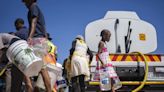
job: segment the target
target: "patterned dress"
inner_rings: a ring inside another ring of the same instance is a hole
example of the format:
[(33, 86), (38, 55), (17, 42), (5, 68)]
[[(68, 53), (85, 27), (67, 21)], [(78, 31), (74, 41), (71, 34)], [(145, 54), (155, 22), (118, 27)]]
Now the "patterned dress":
[[(114, 69), (110, 59), (109, 56), (109, 52), (108, 52), (106, 44), (103, 42), (104, 43), (104, 47), (102, 49), (102, 53), (96, 55), (97, 64), (96, 71), (95, 75), (94, 80), (100, 80), (100, 72), (103, 72), (104, 70), (108, 73), (110, 78), (118, 77), (117, 76), (117, 75)], [(104, 66), (102, 66), (102, 63), (101, 65), (100, 60), (103, 62)]]

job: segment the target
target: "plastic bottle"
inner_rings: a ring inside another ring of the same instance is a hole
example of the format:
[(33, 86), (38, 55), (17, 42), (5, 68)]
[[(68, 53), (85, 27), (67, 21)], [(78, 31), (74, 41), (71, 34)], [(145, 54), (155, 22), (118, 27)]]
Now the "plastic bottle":
[(106, 73), (105, 69), (104, 71), (100, 72), (100, 85), (101, 91), (107, 91), (111, 90), (111, 81), (109, 77), (109, 75), (110, 74)]
[(59, 63), (57, 66), (59, 68), (58, 73), (56, 84), (57, 84), (57, 89), (58, 89), (62, 88), (67, 87), (66, 81), (62, 75), (62, 67)]
[(57, 89), (65, 87), (67, 87), (66, 82), (66, 81), (62, 76), (60, 77), (59, 78), (56, 82), (57, 86)]

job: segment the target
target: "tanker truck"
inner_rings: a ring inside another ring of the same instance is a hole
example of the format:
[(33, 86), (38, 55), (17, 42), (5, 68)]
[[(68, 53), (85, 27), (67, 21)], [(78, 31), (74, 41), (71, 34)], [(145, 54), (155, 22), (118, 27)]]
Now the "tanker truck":
[[(101, 39), (100, 34), (100, 32), (104, 29), (108, 29), (111, 33), (111, 37), (110, 41), (106, 43), (109, 52), (109, 56), (117, 74), (118, 74), (122, 84), (122, 88), (118, 89), (117, 92), (135, 92), (139, 91), (146, 92), (164, 92), (164, 54), (159, 54), (153, 53), (156, 51), (157, 47), (157, 35), (155, 27), (151, 24), (139, 18), (139, 16), (135, 13), (137, 12), (129, 11), (108, 11), (104, 17), (104, 18), (99, 19), (89, 23), (86, 27), (85, 32), (85, 40), (87, 44), (91, 51), (92, 51), (95, 55), (98, 50), (98, 44)], [(98, 86), (99, 86), (99, 81), (94, 80), (93, 78), (95, 73), (96, 61), (95, 56), (90, 66), (91, 76), (91, 78), (89, 82), (87, 90), (93, 92), (100, 90)], [(136, 91), (132, 91), (136, 89), (137, 89), (138, 85), (140, 88)]]

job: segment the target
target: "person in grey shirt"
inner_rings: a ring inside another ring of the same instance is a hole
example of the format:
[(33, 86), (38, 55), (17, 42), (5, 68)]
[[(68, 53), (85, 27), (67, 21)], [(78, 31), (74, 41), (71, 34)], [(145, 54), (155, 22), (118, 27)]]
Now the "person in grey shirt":
[[(14, 64), (11, 64), (11, 67), (7, 69), (6, 74), (6, 92), (21, 92), (22, 82), (24, 80), (26, 84), (27, 90), (27, 92), (31, 92), (32, 88), (31, 87), (31, 82), (29, 78), (30, 77), (25, 76)], [(19, 40), (20, 40), (22, 39), (12, 34), (6, 33), (0, 33), (0, 54), (1, 52), (0, 56), (0, 60), (4, 60), (2, 59), (5, 57), (1, 57), (4, 55), (2, 54), (5, 54), (10, 45), (11, 45), (15, 42)], [(1, 65), (1, 61), (0, 62)]]
[(11, 41), (12, 43), (14, 39), (17, 40), (15, 39), (19, 40), (20, 38), (16, 36), (6, 33), (0, 33), (0, 49), (7, 48), (8, 48), (11, 43)]

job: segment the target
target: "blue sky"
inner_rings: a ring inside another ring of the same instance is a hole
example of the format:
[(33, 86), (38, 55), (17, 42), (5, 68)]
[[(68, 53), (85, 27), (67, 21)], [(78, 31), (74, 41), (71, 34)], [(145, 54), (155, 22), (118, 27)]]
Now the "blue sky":
[[(65, 58), (69, 55), (69, 50), (71, 47), (72, 40), (79, 34), (84, 35), (84, 31), (86, 26), (88, 23), (98, 19), (103, 18), (106, 12), (110, 10), (119, 10), (130, 11), (134, 11), (138, 14), (141, 19), (146, 21), (149, 22), (154, 25), (157, 31), (158, 41), (158, 47), (156, 51), (153, 53), (164, 53), (164, 42), (162, 41), (164, 37), (164, 4), (164, 0), (38, 0), (38, 4), (44, 15), (46, 23), (46, 28), (47, 30), (50, 34), (53, 39), (53, 41), (58, 47), (58, 62), (62, 63)], [(24, 19), (25, 21), (25, 25), (28, 26), (27, 17), (27, 10), (23, 3), (19, 0), (1, 0), (0, 7), (0, 32), (8, 32), (15, 31), (14, 23), (15, 19), (19, 17)]]

